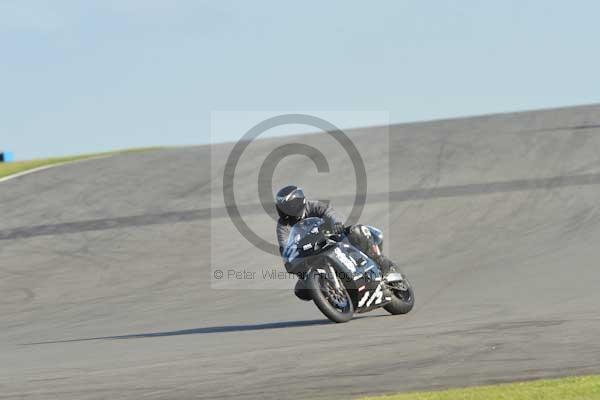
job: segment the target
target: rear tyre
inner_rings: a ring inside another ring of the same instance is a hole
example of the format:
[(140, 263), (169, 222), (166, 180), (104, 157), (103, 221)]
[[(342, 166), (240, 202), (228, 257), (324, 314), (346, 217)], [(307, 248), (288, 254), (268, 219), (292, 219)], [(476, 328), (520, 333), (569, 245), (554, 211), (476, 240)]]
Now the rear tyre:
[(397, 315), (406, 314), (411, 311), (414, 305), (414, 291), (409, 281), (405, 278), (403, 281), (387, 283), (392, 295), (392, 302), (382, 307), (392, 315)]
[(339, 323), (347, 322), (352, 318), (354, 311), (352, 301), (345, 287), (340, 282), (340, 288), (338, 289), (333, 277), (313, 271), (308, 276), (306, 282), (308, 288), (311, 292), (312, 299), (321, 312), (329, 319), (334, 322)]

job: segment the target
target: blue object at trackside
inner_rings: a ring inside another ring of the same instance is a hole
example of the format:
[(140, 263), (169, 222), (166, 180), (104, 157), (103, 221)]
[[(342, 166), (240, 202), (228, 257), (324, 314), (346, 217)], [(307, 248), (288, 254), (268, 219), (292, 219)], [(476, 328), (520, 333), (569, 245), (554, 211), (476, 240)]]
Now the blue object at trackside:
[(14, 154), (11, 152), (3, 152), (1, 153), (0, 154), (0, 162), (10, 162), (14, 161)]

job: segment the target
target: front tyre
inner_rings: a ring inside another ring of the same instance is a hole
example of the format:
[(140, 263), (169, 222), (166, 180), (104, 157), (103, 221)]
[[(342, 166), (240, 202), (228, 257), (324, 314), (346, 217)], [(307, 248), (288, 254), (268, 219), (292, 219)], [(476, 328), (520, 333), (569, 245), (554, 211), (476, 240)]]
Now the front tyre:
[(391, 282), (387, 284), (392, 294), (392, 301), (383, 307), (383, 308), (391, 314), (394, 315), (406, 314), (411, 311), (414, 305), (414, 291), (409, 281), (406, 278), (401, 281), (395, 282)]
[(311, 292), (313, 301), (322, 313), (333, 322), (340, 323), (348, 322), (353, 317), (354, 309), (350, 296), (344, 286), (340, 283), (338, 288), (334, 279), (336, 278), (325, 274), (321, 274), (315, 271), (311, 271), (308, 276), (306, 282), (308, 288)]

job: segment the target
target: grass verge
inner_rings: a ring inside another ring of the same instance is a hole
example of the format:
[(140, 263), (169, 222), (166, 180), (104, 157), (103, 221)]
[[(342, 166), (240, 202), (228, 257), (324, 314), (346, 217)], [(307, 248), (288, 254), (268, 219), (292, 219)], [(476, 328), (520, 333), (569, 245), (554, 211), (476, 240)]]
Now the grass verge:
[(363, 400), (486, 400), (559, 400), (600, 400), (600, 376), (584, 376), (550, 380), (541, 380), (517, 383), (449, 390), (433, 392), (420, 392), (364, 398)]
[(60, 157), (41, 159), (29, 160), (4, 163), (0, 163), (0, 179), (11, 175), (42, 167), (69, 162), (88, 159), (98, 157), (109, 156), (128, 153), (151, 151), (161, 149), (157, 147), (151, 148), (142, 148), (100, 153), (89, 154), (73, 156)]

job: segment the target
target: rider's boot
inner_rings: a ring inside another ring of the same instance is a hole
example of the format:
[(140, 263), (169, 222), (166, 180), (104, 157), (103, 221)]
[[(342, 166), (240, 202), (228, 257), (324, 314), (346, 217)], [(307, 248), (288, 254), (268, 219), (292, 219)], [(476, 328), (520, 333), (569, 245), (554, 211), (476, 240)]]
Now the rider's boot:
[[(383, 279), (386, 281), (389, 275), (393, 273), (398, 273), (401, 271), (396, 267), (395, 263), (383, 255), (376, 256), (376, 260), (379, 265), (381, 269)], [(386, 298), (392, 298), (393, 295), (388, 285), (384, 285), (384, 294)]]
[(305, 280), (301, 279), (299, 279), (296, 284), (294, 290), (294, 294), (300, 299), (304, 301), (311, 301), (312, 297), (309, 289), (307, 289)]
[(376, 255), (375, 260), (380, 267), (382, 274), (384, 278), (391, 273), (399, 272), (399, 271), (394, 262), (389, 259), (382, 254), (381, 254), (377, 256)]

